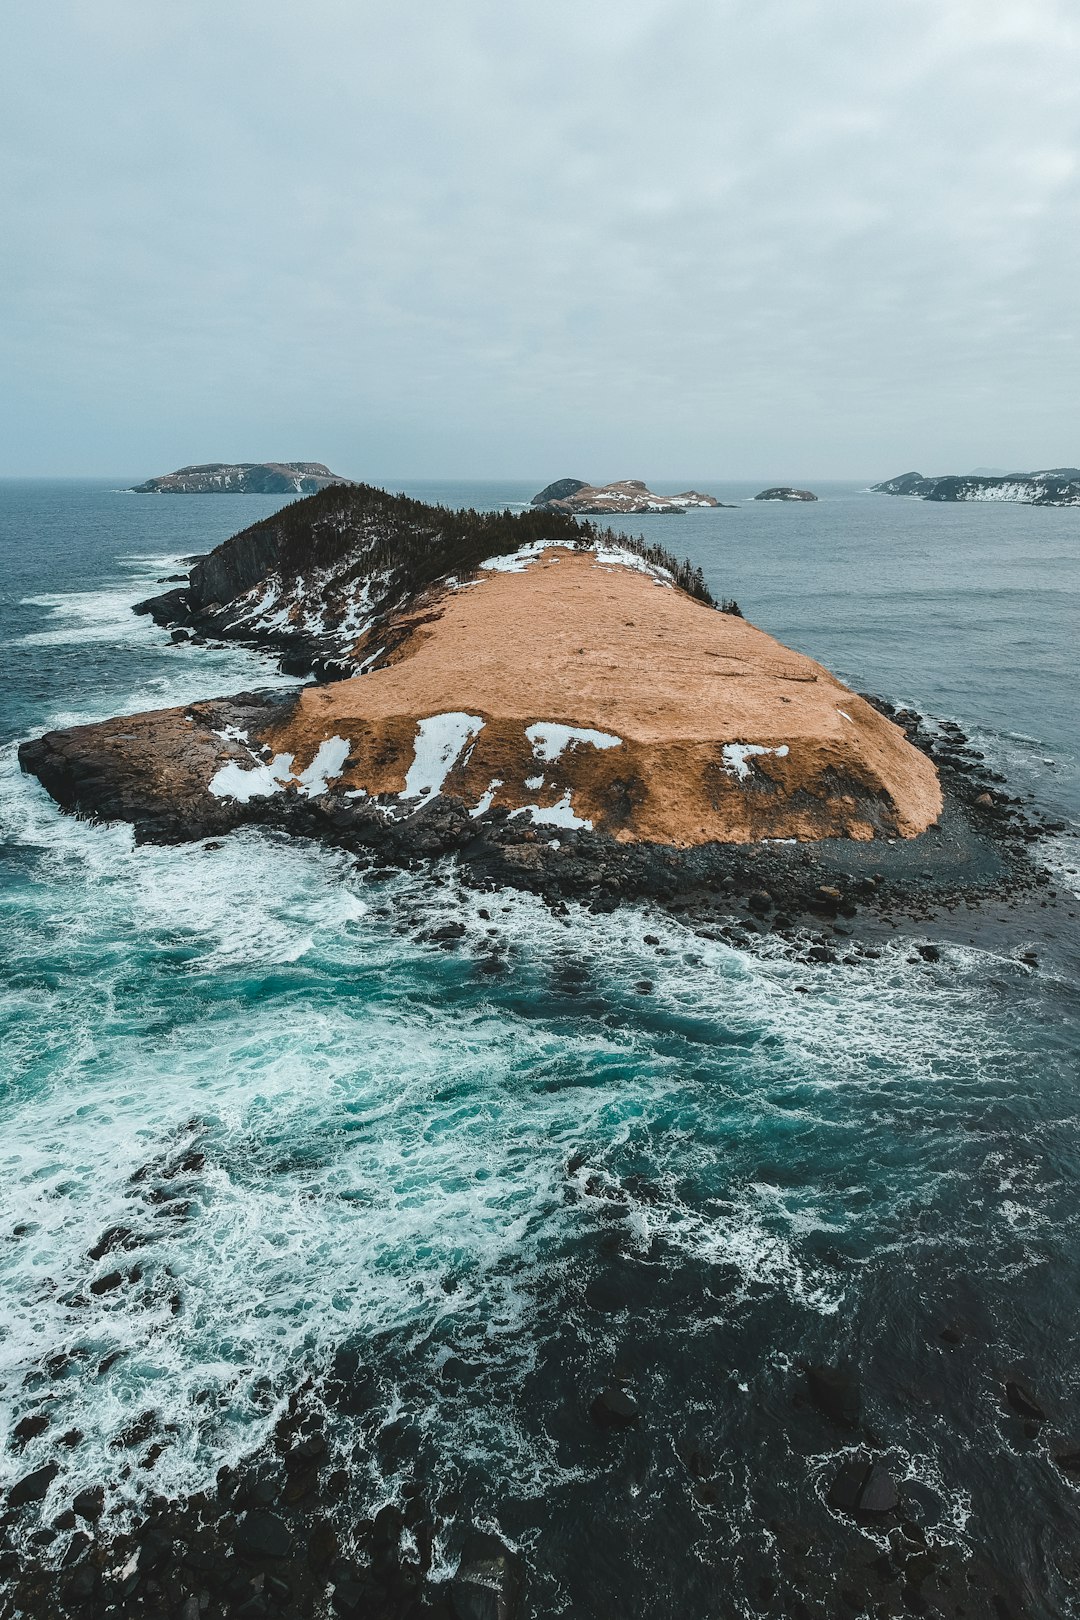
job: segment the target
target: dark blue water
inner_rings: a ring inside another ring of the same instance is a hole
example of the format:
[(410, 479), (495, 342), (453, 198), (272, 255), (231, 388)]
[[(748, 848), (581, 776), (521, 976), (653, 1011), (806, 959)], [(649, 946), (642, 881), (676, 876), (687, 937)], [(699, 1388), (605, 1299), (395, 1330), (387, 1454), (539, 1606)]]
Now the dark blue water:
[[(0, 1379), (6, 1424), (43, 1411), (50, 1429), (2, 1463), (4, 1484), (54, 1456), (63, 1466), (41, 1513), (49, 1523), (82, 1484), (106, 1481), (118, 1515), (148, 1493), (195, 1491), (263, 1441), (293, 1387), (353, 1344), (373, 1373), (366, 1410), (335, 1417), (331, 1431), (368, 1510), (419, 1480), (452, 1519), (493, 1523), (528, 1556), (536, 1615), (688, 1617), (769, 1613), (759, 1582), (784, 1569), (795, 1525), (821, 1574), (878, 1553), (881, 1537), (832, 1515), (822, 1497), (850, 1439), (798, 1401), (801, 1361), (848, 1358), (862, 1369), (868, 1424), (926, 1535), (993, 1562), (1018, 1581), (1035, 1616), (1069, 1614), (1078, 1494), (1051, 1454), (1080, 1446), (1077, 1032), (1074, 840), (1048, 841), (1059, 898), (1015, 923), (1042, 960), (1033, 973), (999, 931), (966, 922), (933, 965), (912, 957), (911, 934), (812, 975), (766, 940), (740, 951), (642, 909), (555, 919), (533, 898), (470, 895), (447, 868), (370, 881), (343, 856), (246, 831), (215, 848), (135, 849), (128, 831), (65, 819), (15, 765), (14, 741), (48, 727), (283, 680), (253, 652), (178, 647), (128, 608), (176, 563), (274, 508), (268, 497), (135, 498), (98, 484), (0, 484), (4, 750), (0, 759), (0, 1062)], [(692, 559), (760, 625), (861, 685), (958, 721), (1022, 790), (1074, 824), (1080, 812), (1080, 752), (1074, 702), (1080, 513), (1001, 506), (944, 507), (867, 495), (843, 485), (812, 506), (754, 505), (632, 524)], [(629, 1438), (602, 1434), (587, 1409), (618, 1363), (634, 1378), (645, 1421)], [(132, 1229), (140, 1275), (98, 1297), (89, 1286), (118, 1262), (87, 1253), (110, 1225)], [(1032, 1435), (1002, 1402), (1003, 1379), (1019, 1369), (1033, 1380), (1052, 1420)], [(412, 485), (423, 497), (496, 506), (527, 499), (531, 488)], [(163, 1448), (148, 1467), (114, 1440), (146, 1410), (156, 1411)], [(467, 923), (461, 950), (445, 953), (417, 940), (426, 923), (449, 916)], [(938, 1334), (957, 1321), (966, 1337), (952, 1348)], [(754, 492), (699, 482), (727, 500)], [(505, 973), (480, 971), (495, 945)]]

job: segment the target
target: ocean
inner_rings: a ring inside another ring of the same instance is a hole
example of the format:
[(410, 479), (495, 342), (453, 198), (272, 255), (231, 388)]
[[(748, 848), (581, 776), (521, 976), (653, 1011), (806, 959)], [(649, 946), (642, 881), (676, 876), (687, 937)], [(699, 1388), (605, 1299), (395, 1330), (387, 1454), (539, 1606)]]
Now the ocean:
[[(882, 931), (879, 953), (809, 970), (765, 935), (739, 948), (643, 905), (557, 916), (530, 894), (483, 894), (459, 884), (453, 866), (365, 874), (348, 855), (250, 829), (207, 845), (135, 848), (129, 829), (66, 818), (17, 766), (16, 743), (49, 728), (290, 681), (257, 651), (180, 645), (130, 609), (158, 580), (279, 504), (272, 497), (133, 497), (112, 481), (0, 481), (0, 916), (0, 1298), (1, 1486), (52, 1460), (61, 1470), (25, 1527), (45, 1560), (62, 1559), (68, 1533), (51, 1527), (79, 1488), (105, 1483), (114, 1526), (158, 1495), (197, 1493), (264, 1443), (294, 1390), (344, 1365), (365, 1368), (364, 1398), (333, 1410), (329, 1433), (356, 1507), (369, 1514), (418, 1486), (439, 1518), (434, 1574), (450, 1574), (466, 1524), (494, 1530), (527, 1561), (531, 1615), (593, 1620), (766, 1615), (783, 1571), (804, 1566), (808, 1587), (887, 1552), (886, 1530), (846, 1520), (824, 1501), (839, 1465), (867, 1436), (900, 1487), (906, 1521), (1012, 1580), (1032, 1620), (1080, 1613), (1079, 1480), (1054, 1458), (1080, 1450), (1080, 997), (1080, 740), (1076, 696), (1080, 510), (908, 501), (822, 483), (816, 505), (753, 504), (754, 485), (692, 481), (737, 506), (627, 524), (690, 559), (758, 625), (867, 690), (956, 722), (1018, 792), (1067, 825), (1038, 848), (1053, 876), (1044, 904), (944, 919), (937, 962), (918, 956), (919, 926)], [(838, 1431), (805, 1398), (805, 1365), (844, 1361), (860, 1371), (863, 1433)], [(407, 484), (422, 499), (492, 508), (527, 501), (537, 483)], [(625, 1435), (597, 1427), (589, 1405), (616, 1376), (630, 1380), (643, 1420)], [(1049, 1421), (1025, 1424), (1002, 1395), (1016, 1376), (1035, 1389)], [(418, 937), (446, 919), (467, 927), (451, 951)], [(48, 1426), (20, 1446), (14, 1425), (37, 1414)]]

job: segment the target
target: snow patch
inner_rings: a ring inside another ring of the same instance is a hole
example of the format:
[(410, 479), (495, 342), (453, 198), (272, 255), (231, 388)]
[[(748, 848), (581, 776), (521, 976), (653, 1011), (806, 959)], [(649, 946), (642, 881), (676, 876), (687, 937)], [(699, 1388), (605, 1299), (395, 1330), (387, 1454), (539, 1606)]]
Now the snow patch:
[(668, 570), (647, 561), (629, 548), (602, 544), (595, 545), (598, 566), (608, 566), (612, 564), (630, 569), (645, 574), (664, 586), (673, 587), (673, 578)]
[(450, 712), (432, 716), (419, 721), (414, 747), (414, 758), (407, 774), (405, 787), (399, 799), (419, 799), (418, 809), (440, 793), (446, 777), (457, 761), (466, 745), (478, 735), (484, 724), (482, 718), (459, 712)]
[(588, 744), (599, 749), (606, 749), (623, 744), (620, 737), (594, 729), (573, 727), (553, 722), (535, 722), (526, 727), (526, 736), (532, 746), (534, 757), (543, 762), (550, 762), (558, 760), (567, 747), (575, 747), (580, 744)]
[(551, 549), (557, 542), (538, 540), (525, 545), (514, 552), (490, 558), (481, 563), (479, 567), (490, 571), (514, 573), (522, 572), (546, 550)]
[(476, 805), (469, 813), (471, 817), (475, 819), (486, 813), (491, 806), (495, 793), (503, 784), (502, 779), (493, 779)]
[(773, 748), (759, 745), (733, 743), (724, 746), (722, 752), (725, 763), (724, 768), (729, 774), (733, 774), (741, 780), (749, 778), (751, 768), (747, 761), (754, 756), (774, 755), (784, 758), (789, 752), (788, 744)]
[(567, 789), (560, 800), (555, 804), (547, 808), (534, 805), (520, 807), (509, 813), (512, 818), (527, 814), (535, 825), (547, 825), (571, 829), (576, 828), (591, 830), (593, 823), (588, 818), (579, 818), (573, 810), (569, 788)]
[(220, 767), (208, 785), (209, 793), (218, 798), (230, 798), (245, 803), (255, 797), (263, 797), (279, 792), (292, 775), (293, 754), (278, 754), (267, 764), (255, 764), (251, 770), (245, 769), (236, 761), (230, 761)]
[(351, 746), (349, 740), (335, 736), (321, 743), (312, 762), (298, 777), (299, 784), (308, 797), (316, 797), (326, 792), (329, 779), (340, 775)]
[(544, 784), (544, 775), (538, 776), (531, 776), (525, 779), (525, 787), (531, 791), (538, 791)]

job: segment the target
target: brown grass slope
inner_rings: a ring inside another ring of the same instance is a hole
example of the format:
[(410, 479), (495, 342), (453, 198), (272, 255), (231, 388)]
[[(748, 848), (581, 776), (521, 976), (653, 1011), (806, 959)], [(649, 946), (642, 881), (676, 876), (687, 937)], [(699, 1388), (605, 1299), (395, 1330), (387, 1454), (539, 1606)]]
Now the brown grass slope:
[[(568, 802), (576, 819), (619, 838), (689, 845), (713, 840), (739, 842), (768, 838), (915, 836), (937, 820), (943, 803), (935, 769), (898, 728), (819, 665), (736, 617), (715, 611), (649, 574), (590, 553), (555, 546), (520, 572), (482, 572), (463, 588), (436, 588), (389, 627), (394, 661), (361, 677), (303, 691), (287, 720), (258, 739), (274, 752), (293, 755), (299, 771), (332, 736), (349, 741), (348, 761), (332, 788), (374, 795), (403, 792), (421, 720), (455, 711), (483, 720), (483, 728), (450, 768), (441, 791), (471, 808), (487, 802), (531, 815)], [(570, 745), (555, 761), (538, 760), (524, 728), (539, 721), (592, 729), (620, 738), (615, 746)]]

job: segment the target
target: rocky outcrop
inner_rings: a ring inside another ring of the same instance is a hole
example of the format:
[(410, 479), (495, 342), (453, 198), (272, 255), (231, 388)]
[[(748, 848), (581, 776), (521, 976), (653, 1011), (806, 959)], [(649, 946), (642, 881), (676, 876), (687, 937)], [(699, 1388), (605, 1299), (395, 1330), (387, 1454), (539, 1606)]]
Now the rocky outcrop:
[(1080, 506), (1080, 468), (1060, 468), (1036, 472), (991, 476), (974, 474), (926, 477), (916, 472), (907, 473), (872, 486), (872, 492), (912, 497), (941, 502), (970, 501), (1001, 501), (1042, 506)]
[(565, 835), (679, 847), (779, 839), (914, 837), (937, 820), (942, 802), (935, 769), (893, 723), (816, 664), (741, 620), (696, 601), (677, 587), (667, 571), (607, 541), (584, 546), (537, 544), (434, 582), (371, 625), (370, 673), (280, 697), (254, 694), (56, 732), (24, 746), (20, 758), (66, 809), (135, 823), (141, 836), (168, 840), (219, 833), (246, 821), (268, 822), (406, 850), (459, 847), (493, 826), (559, 844)]
[(565, 499), (588, 487), (586, 481), (572, 478), (564, 478), (551, 483), (533, 497), (530, 504), (535, 507), (547, 506), (552, 502)]
[[(575, 480), (563, 480), (542, 490), (533, 500), (532, 505), (576, 515), (610, 515), (665, 514), (683, 513), (690, 508), (717, 508), (722, 504), (714, 497), (695, 491), (688, 491), (672, 496), (660, 496), (651, 491), (642, 480), (623, 480), (603, 486), (580, 484)], [(563, 495), (552, 493), (570, 485), (577, 486)]]
[(205, 494), (237, 493), (246, 494), (311, 494), (331, 485), (347, 484), (352, 481), (333, 474), (325, 464), (309, 462), (287, 463), (216, 463), (187, 466), (167, 475), (160, 476), (133, 487), (134, 493)]
[(778, 486), (765, 489), (753, 498), (758, 501), (813, 502), (818, 500), (817, 496), (812, 492), (787, 486)]

